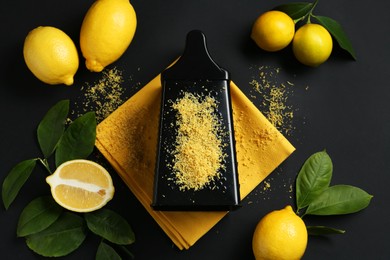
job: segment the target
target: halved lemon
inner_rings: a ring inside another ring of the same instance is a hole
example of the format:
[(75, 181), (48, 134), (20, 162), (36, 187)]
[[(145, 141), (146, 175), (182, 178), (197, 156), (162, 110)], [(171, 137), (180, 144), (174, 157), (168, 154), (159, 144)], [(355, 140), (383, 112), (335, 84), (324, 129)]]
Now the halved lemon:
[(114, 192), (114, 188), (111, 176), (105, 168), (93, 161), (80, 159), (65, 162), (58, 167), (54, 173), (46, 178), (46, 182), (50, 185), (53, 198), (61, 206), (69, 210), (77, 212), (90, 212), (102, 208), (109, 201), (113, 198)]

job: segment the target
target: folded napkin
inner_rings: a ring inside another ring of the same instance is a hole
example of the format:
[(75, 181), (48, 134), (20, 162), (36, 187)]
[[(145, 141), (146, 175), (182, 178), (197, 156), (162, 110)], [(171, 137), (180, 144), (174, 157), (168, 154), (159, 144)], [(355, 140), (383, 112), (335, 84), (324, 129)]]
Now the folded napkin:
[[(151, 207), (153, 192), (155, 163), (156, 157), (161, 95), (161, 88), (160, 75), (159, 75), (141, 89), (98, 125), (97, 130), (96, 146), (114, 168), (140, 202), (179, 249), (188, 249), (225, 216), (228, 212), (159, 211), (155, 211)], [(240, 90), (232, 81), (231, 90), (238, 168), (241, 198), (244, 198), (296, 149), (284, 137), (265, 117)]]

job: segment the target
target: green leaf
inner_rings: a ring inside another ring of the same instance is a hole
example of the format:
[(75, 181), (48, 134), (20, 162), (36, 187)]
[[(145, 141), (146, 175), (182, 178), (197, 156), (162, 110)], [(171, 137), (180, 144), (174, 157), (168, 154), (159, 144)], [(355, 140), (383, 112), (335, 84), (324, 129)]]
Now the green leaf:
[(323, 226), (307, 226), (307, 230), (309, 235), (320, 235), (337, 234), (344, 234), (345, 232), (345, 230), (342, 230), (334, 228)]
[(341, 48), (345, 50), (351, 55), (354, 60), (356, 60), (356, 54), (351, 42), (350, 41), (340, 24), (336, 21), (328, 17), (322, 16), (313, 16), (319, 23), (320, 24), (325, 27), (336, 40)]
[(314, 154), (309, 157), (305, 162), (297, 176), (296, 187), (296, 198), (298, 210), (302, 209), (306, 207), (323, 191), (328, 188), (332, 177), (333, 165), (330, 157), (325, 151), (321, 151)]
[(46, 196), (37, 198), (30, 202), (24, 209), (21, 214), (19, 218), (17, 229), (17, 235), (20, 237), (25, 236), (39, 232), (45, 229), (58, 219), (63, 209), (55, 202), (51, 196)]
[(103, 242), (101, 242), (98, 248), (96, 255), (96, 260), (108, 260), (106, 259), (113, 260), (120, 260), (121, 258), (119, 254), (109, 245)]
[(303, 2), (293, 2), (295, 3), (291, 3), (280, 5), (274, 8), (276, 10), (282, 11), (283, 12), (290, 16), (293, 20), (299, 20), (304, 17), (311, 12), (311, 11), (313, 7), (313, 3)]
[(125, 219), (118, 214), (111, 210), (103, 208), (97, 211), (92, 212), (84, 214), (87, 224), (88, 228), (94, 233), (113, 243), (120, 245), (125, 245), (132, 244), (135, 240), (135, 236), (131, 227)]
[(30, 176), (32, 172), (36, 165), (36, 159), (28, 159), (30, 160), (25, 160), (19, 163), (13, 167), (3, 182), (2, 189), (2, 197), (3, 203), (6, 209), (8, 209), (10, 205), (14, 200), (18, 194), (20, 190)]
[(65, 212), (51, 225), (47, 228), (40, 232), (27, 236), (26, 237), (26, 242), (29, 248), (38, 254), (48, 257), (57, 257), (64, 256), (74, 251), (81, 245), (84, 240), (86, 236), (86, 232), (85, 223), (82, 217), (75, 214), (69, 212)]
[(52, 107), (46, 114), (38, 126), (37, 131), (38, 142), (45, 158), (48, 158), (55, 150), (56, 146), (65, 130), (65, 124), (66, 120), (69, 110), (69, 100), (62, 100)]
[(56, 151), (56, 166), (58, 166), (64, 162), (75, 159), (83, 159), (89, 156), (92, 152), (94, 148), (96, 135), (96, 118), (94, 112), (89, 112), (78, 118), (67, 128), (58, 144)]
[(311, 202), (307, 209), (305, 213), (307, 215), (337, 215), (354, 213), (366, 208), (369, 204), (373, 196), (361, 189), (353, 186), (347, 185), (336, 185), (330, 187), (324, 191), (316, 198)]

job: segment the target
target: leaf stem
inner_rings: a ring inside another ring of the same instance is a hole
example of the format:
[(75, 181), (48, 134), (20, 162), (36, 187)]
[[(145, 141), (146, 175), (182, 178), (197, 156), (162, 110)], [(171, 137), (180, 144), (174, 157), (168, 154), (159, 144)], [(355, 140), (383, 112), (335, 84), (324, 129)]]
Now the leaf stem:
[(123, 245), (118, 245), (120, 249), (124, 252), (130, 257), (132, 258), (130, 259), (134, 259), (136, 257)]
[(305, 23), (311, 23), (311, 19), (310, 19), (313, 15), (313, 11), (318, 3), (318, 0), (316, 0), (313, 4), (312, 8), (310, 10), (306, 16), (307, 16), (307, 22)]
[(50, 168), (49, 164), (46, 158), (42, 159), (43, 158), (38, 158), (39, 161), (44, 167), (48, 172), (50, 174), (52, 174), (52, 172)]
[(298, 215), (301, 219), (306, 215), (305, 212), (306, 211), (302, 212), (302, 210), (301, 212), (302, 208), (298, 208), (296, 211), (296, 215)]

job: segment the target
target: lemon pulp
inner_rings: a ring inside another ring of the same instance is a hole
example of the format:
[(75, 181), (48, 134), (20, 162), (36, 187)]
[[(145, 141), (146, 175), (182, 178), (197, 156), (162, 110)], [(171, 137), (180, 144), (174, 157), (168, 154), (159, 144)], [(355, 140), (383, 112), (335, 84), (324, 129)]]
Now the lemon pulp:
[(113, 198), (114, 188), (111, 177), (107, 171), (103, 167), (96, 163), (88, 160), (73, 160), (61, 164), (54, 173), (46, 178), (47, 183), (50, 185), (53, 198), (57, 203), (67, 209), (78, 212), (89, 212), (100, 208)]

